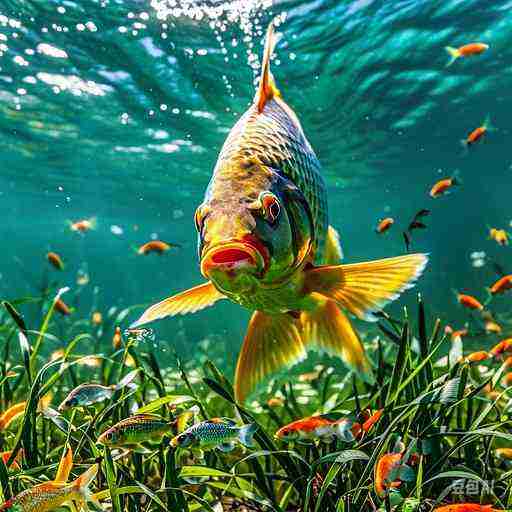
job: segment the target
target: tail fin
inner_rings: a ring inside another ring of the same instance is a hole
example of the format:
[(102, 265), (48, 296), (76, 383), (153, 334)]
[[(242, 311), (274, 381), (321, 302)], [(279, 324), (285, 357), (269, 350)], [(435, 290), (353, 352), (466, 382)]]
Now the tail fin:
[(405, 290), (410, 288), (423, 271), (428, 261), (427, 254), (412, 254), (403, 256), (367, 262), (346, 265), (326, 266), (317, 267), (307, 271), (305, 284), (307, 292), (317, 292), (325, 297), (333, 299), (338, 305), (360, 318), (369, 321), (376, 321), (374, 313), (383, 309), (385, 305), (394, 300)]
[(78, 502), (82, 510), (88, 510), (87, 506), (87, 502), (91, 502), (97, 507), (103, 510), (103, 508), (101, 504), (91, 491), (89, 487), (96, 476), (98, 471), (98, 465), (95, 464), (88, 469), (73, 482), (75, 490), (79, 497), (76, 501)]
[(311, 296), (318, 301), (318, 307), (314, 311), (302, 312), (301, 317), (303, 343), (306, 347), (312, 345), (334, 356), (341, 357), (348, 365), (365, 373), (369, 372), (369, 367), (361, 341), (346, 315), (340, 310), (334, 300), (327, 299), (315, 293)]
[(492, 123), (490, 114), (488, 114), (485, 119), (482, 126), (489, 132), (496, 131), (496, 128)]
[(57, 473), (54, 481), (59, 483), (63, 483), (67, 482), (69, 475), (73, 465), (73, 455), (71, 447), (68, 446), (63, 456), (62, 457), (58, 467)]
[(245, 338), (239, 355), (235, 375), (235, 396), (238, 401), (243, 402), (259, 383), (271, 374), (288, 367), (306, 357), (306, 350), (303, 344), (298, 323), (291, 315), (283, 314), (269, 315), (256, 310), (251, 318)]
[(253, 438), (254, 435), (257, 430), (257, 425), (253, 423), (251, 424), (244, 425), (239, 428), (239, 437), (241, 444), (248, 448), (254, 447)]
[(452, 65), (461, 55), (458, 49), (446, 45), (445, 49), (448, 53), (450, 55), (450, 59), (446, 65), (446, 67), (448, 67)]
[(255, 101), (257, 104), (258, 113), (262, 112), (266, 103), (271, 100), (275, 96), (280, 96), (279, 90), (277, 89), (270, 71), (270, 62), (271, 56), (278, 41), (278, 38), (274, 30), (274, 26), (272, 21), (267, 30), (262, 65), (262, 71), (258, 89), (255, 97)]

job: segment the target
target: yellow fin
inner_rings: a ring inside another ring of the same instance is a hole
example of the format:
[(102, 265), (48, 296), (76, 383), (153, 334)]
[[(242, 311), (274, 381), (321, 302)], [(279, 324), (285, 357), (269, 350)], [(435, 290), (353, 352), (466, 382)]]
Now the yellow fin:
[(96, 464), (90, 467), (81, 475), (77, 479), (73, 481), (73, 486), (77, 495), (77, 496), (72, 499), (78, 504), (80, 510), (84, 512), (89, 510), (86, 502), (92, 502), (98, 509), (103, 510), (103, 508), (96, 495), (91, 492), (90, 487), (98, 472), (98, 465)]
[(446, 67), (448, 67), (454, 63), (461, 55), (460, 51), (456, 48), (451, 47), (446, 45), (445, 49), (448, 53), (450, 55), (450, 59), (446, 65)]
[(56, 476), (53, 482), (59, 483), (63, 483), (67, 482), (69, 475), (73, 465), (73, 455), (71, 447), (67, 446), (66, 451), (62, 457), (59, 464)]
[(385, 305), (394, 300), (405, 290), (411, 287), (424, 270), (428, 260), (427, 254), (412, 254), (398, 257), (354, 264), (316, 267), (306, 271), (306, 278), (305, 282), (306, 292), (316, 292), (328, 298), (335, 300), (338, 305), (360, 318), (370, 321), (376, 321), (374, 313), (383, 309)]
[(130, 326), (132, 328), (169, 316), (182, 315), (196, 312), (212, 305), (219, 300), (226, 297), (216, 289), (210, 281), (168, 298), (148, 308), (139, 319)]
[(325, 263), (334, 265), (339, 263), (343, 258), (343, 252), (341, 246), (339, 232), (331, 226), (328, 227), (327, 236), (325, 250)]
[(308, 347), (313, 345), (331, 355), (340, 357), (351, 366), (366, 373), (369, 367), (362, 344), (350, 321), (337, 305), (334, 300), (326, 299), (318, 294), (313, 294), (313, 298), (318, 299), (318, 307), (313, 311), (305, 311), (301, 313), (302, 335), (304, 344)]
[(15, 419), (24, 414), (26, 404), (25, 400), (8, 408), (0, 417), (0, 430), (6, 429)]
[(235, 396), (238, 401), (243, 402), (246, 398), (264, 378), (282, 368), (290, 366), (306, 357), (306, 351), (299, 332), (299, 322), (290, 315), (285, 314), (269, 315), (256, 311), (251, 318), (238, 360), (235, 377)]
[(270, 59), (278, 40), (278, 38), (275, 32), (273, 23), (272, 21), (267, 30), (262, 65), (262, 71), (258, 89), (255, 97), (258, 113), (262, 112), (266, 103), (271, 100), (275, 96), (280, 96), (279, 90), (277, 89), (270, 71)]

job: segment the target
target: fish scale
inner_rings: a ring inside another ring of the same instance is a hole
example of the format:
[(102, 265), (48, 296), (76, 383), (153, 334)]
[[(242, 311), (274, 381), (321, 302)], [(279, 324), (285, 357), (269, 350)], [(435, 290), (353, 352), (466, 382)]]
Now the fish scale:
[[(295, 114), (280, 98), (274, 98), (267, 103), (263, 112), (259, 113), (254, 104), (239, 120), (231, 130), (221, 150), (207, 194), (214, 190), (215, 181), (226, 179), (225, 173), (231, 173), (232, 163), (244, 158), (254, 157), (286, 178), (290, 180), (301, 190), (309, 204), (314, 223), (313, 244), (315, 263), (324, 263), (325, 246), (328, 224), (327, 190), (321, 172), (321, 166), (313, 150), (305, 137), (301, 126)], [(218, 190), (222, 193), (223, 189), (219, 186)], [(251, 179), (248, 175), (244, 180)]]

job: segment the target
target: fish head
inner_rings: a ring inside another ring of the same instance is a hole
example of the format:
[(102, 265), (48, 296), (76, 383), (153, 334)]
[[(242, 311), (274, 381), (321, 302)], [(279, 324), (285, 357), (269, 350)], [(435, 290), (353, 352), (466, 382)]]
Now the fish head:
[(192, 445), (196, 442), (196, 438), (193, 433), (185, 431), (178, 435), (174, 437), (171, 441), (171, 445), (175, 448), (179, 447), (184, 448), (188, 447)]
[(276, 432), (275, 437), (277, 439), (287, 442), (291, 442), (296, 440), (300, 437), (299, 435), (299, 431), (295, 428), (292, 427), (288, 425), (281, 428)]
[(101, 434), (98, 438), (97, 443), (106, 446), (112, 446), (120, 441), (120, 436), (118, 430), (115, 428), (111, 428)]
[(218, 188), (207, 191), (206, 201), (196, 210), (195, 220), (199, 236), (198, 249), (202, 274), (220, 290), (228, 295), (253, 292), (259, 283), (274, 284), (286, 280), (295, 270), (304, 265), (310, 252), (313, 235), (313, 221), (309, 206), (302, 192), (291, 182), (274, 171), (267, 171), (266, 179), (248, 183), (231, 192), (227, 183), (223, 192)]
[(72, 408), (76, 407), (80, 405), (80, 399), (79, 395), (75, 393), (72, 393), (68, 395), (58, 407), (58, 411), (61, 412), (66, 411)]

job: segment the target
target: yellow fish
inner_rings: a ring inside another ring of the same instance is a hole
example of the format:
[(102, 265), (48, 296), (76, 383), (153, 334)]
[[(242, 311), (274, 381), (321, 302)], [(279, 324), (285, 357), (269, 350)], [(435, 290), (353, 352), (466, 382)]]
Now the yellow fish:
[(238, 360), (235, 379), (236, 398), (242, 402), (259, 382), (271, 374), (305, 358), (308, 349), (315, 348), (343, 358), (349, 364), (361, 370), (368, 368), (362, 344), (344, 311), (366, 320), (375, 320), (373, 314), (395, 299), (419, 277), (427, 262), (427, 255), (415, 254), (369, 262), (341, 265), (342, 254), (338, 234), (328, 221), (327, 192), (318, 159), (306, 138), (296, 115), (281, 97), (270, 72), (270, 61), (277, 39), (272, 23), (267, 31), (260, 82), (253, 104), (233, 127), (221, 151), (203, 202), (196, 211), (195, 222), (199, 236), (198, 249), (202, 274), (208, 281), (150, 307), (132, 326), (137, 326), (169, 316), (196, 312), (226, 298), (254, 311)]
[(66, 483), (72, 467), (72, 452), (69, 447), (61, 459), (55, 480), (39, 484), (25, 490), (13, 498), (7, 500), (4, 504), (0, 506), (0, 511), (25, 512), (49, 512), (67, 503), (73, 502), (78, 504), (80, 510), (85, 512), (90, 510), (86, 503), (90, 501), (102, 509), (101, 505), (91, 492), (89, 488), (97, 473), (98, 469), (98, 465), (93, 465), (74, 481)]

